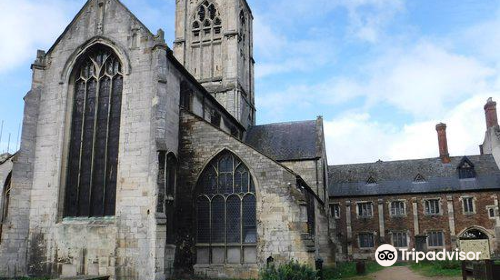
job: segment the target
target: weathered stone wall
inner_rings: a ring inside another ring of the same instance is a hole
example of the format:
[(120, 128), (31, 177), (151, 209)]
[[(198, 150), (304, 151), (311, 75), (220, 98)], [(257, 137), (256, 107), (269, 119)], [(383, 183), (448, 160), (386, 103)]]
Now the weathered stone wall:
[(27, 240), (29, 229), (30, 200), (33, 175), (34, 170), (33, 165), (35, 150), (37, 127), (39, 108), (41, 79), (44, 74), (34, 65), (32, 88), (24, 98), (25, 104), (20, 150), (16, 156), (16, 161), (14, 161), (11, 182), (11, 191), (8, 212), (9, 214), (3, 224), (2, 237), (2, 242), (0, 245), (0, 276), (21, 276), (26, 275), (27, 271), (26, 263), (27, 247)]
[[(496, 230), (500, 224), (497, 210), (498, 204), (497, 192), (470, 192), (468, 193), (444, 193), (421, 195), (406, 195), (383, 197), (330, 198), (330, 204), (340, 204), (340, 218), (332, 220), (331, 226), (338, 234), (334, 236), (338, 261), (353, 259), (373, 259), (376, 248), (383, 243), (392, 244), (391, 231), (408, 232), (409, 249), (415, 248), (415, 235), (426, 235), (427, 232), (436, 230), (444, 232), (445, 249), (449, 250), (456, 248), (459, 237), (466, 230), (472, 227), (482, 228), (490, 237), (490, 245), (493, 253), (498, 254), (500, 252)], [(362, 232), (372, 232), (375, 236), (375, 247), (371, 249), (359, 249), (358, 235)], [(424, 199), (440, 198), (440, 215), (428, 215), (424, 213)], [(369, 218), (358, 218), (356, 210), (357, 202), (371, 202), (373, 206), (373, 216)], [(401, 217), (390, 217), (390, 202), (396, 200), (404, 201), (406, 206), (406, 214)], [(474, 197), (475, 214), (470, 214), (463, 213), (462, 197)], [(492, 207), (496, 209), (496, 218), (490, 218), (487, 211)], [(416, 206), (417, 212), (413, 211)]]
[[(179, 217), (179, 236), (184, 238), (178, 242), (179, 248), (177, 262), (178, 268), (191, 269), (194, 265), (194, 270), (199, 274), (205, 274), (209, 276), (246, 277), (256, 277), (259, 268), (264, 267), (267, 257), (272, 256), (279, 263), (294, 259), (313, 265), (315, 254), (307, 246), (302, 238), (305, 226), (301, 216), (301, 210), (300, 203), (305, 199), (302, 193), (297, 189), (295, 176), (279, 164), (268, 158), (241, 142), (201, 119), (183, 110), (181, 114), (180, 155), (179, 188), (178, 192), (179, 202), (177, 217)], [(194, 203), (193, 194), (196, 181), (205, 164), (224, 149), (231, 151), (241, 159), (249, 168), (256, 183), (257, 207), (257, 222), (258, 242), (257, 249), (258, 261), (257, 265), (195, 266), (196, 251), (194, 245), (195, 241), (194, 222)]]
[(310, 187), (321, 199), (321, 200), (325, 201), (325, 188), (323, 172), (323, 159), (312, 159), (314, 160), (292, 161), (281, 161), (279, 162), (292, 170), (303, 178)]
[[(164, 279), (163, 237), (156, 234), (156, 188), (157, 145), (175, 152), (177, 148), (178, 111), (170, 109), (177, 105), (179, 87), (167, 82), (172, 77), (165, 59), (166, 55), (154, 47), (161, 39), (154, 36), (118, 1), (90, 0), (50, 51), (45, 55), (41, 54), (39, 64), (35, 69), (34, 80), (39, 86), (34, 88), (26, 99), (25, 117), (22, 142), (18, 162), (14, 167), (13, 185), (11, 226), (1, 254), (1, 275), (25, 274), (42, 275), (64, 275), (89, 274), (110, 275), (112, 279)], [(122, 62), (124, 75), (121, 124), (120, 131), (116, 215), (108, 218), (63, 218), (64, 177), (71, 103), (70, 96), (70, 74), (78, 57), (92, 44), (103, 44), (113, 49)], [(161, 236), (164, 228), (158, 227)]]
[[(176, 3), (176, 27), (174, 47), (175, 56), (205, 88), (217, 98), (218, 102), (224, 106), (245, 128), (255, 123), (254, 86), (253, 31), (253, 16), (246, 1), (224, 0), (211, 0), (220, 14), (222, 25), (221, 35), (213, 35), (220, 38), (212, 44), (206, 42), (200, 46), (199, 39), (193, 36), (192, 27), (198, 7), (205, 1), (199, 0), (194, 1), (180, 0)], [(245, 22), (244, 27), (240, 19), (240, 11), (245, 15)]]

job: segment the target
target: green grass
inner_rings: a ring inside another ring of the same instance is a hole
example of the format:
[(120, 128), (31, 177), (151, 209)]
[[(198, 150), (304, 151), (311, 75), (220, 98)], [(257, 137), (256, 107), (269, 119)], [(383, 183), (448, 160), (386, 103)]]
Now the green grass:
[[(334, 267), (326, 267), (324, 270), (324, 279), (327, 280), (345, 279), (350, 278), (357, 276), (356, 269), (356, 262), (342, 262), (344, 263), (339, 263)], [(373, 273), (379, 271), (383, 269), (383, 267), (379, 265), (375, 262), (366, 262), (366, 273), (368, 274)]]
[(424, 276), (430, 277), (437, 276), (449, 276), (454, 277), (462, 275), (461, 266), (460, 262), (456, 261), (435, 261), (431, 262), (427, 262), (411, 263), (410, 268), (414, 271)]

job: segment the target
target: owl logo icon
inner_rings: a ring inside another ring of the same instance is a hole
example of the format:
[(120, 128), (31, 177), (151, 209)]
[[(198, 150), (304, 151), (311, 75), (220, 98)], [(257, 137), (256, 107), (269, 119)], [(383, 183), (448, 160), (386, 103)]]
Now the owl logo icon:
[(389, 267), (395, 264), (398, 258), (398, 253), (396, 249), (396, 248), (391, 245), (387, 244), (384, 244), (377, 248), (377, 249), (375, 253), (375, 258), (378, 264), (385, 267)]

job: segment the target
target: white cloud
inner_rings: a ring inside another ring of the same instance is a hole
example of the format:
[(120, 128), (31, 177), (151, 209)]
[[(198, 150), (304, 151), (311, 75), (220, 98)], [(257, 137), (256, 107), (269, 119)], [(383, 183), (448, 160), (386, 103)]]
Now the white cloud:
[(471, 96), (490, 87), (489, 79), (495, 76), (496, 72), (473, 57), (468, 57), (451, 52), (442, 47), (423, 41), (412, 47), (402, 48), (387, 52), (367, 67), (371, 77), (362, 90), (371, 103), (386, 102), (420, 119), (428, 117), (438, 116), (451, 105)]
[(341, 0), (339, 1), (331, 1), (337, 4), (338, 7), (343, 7), (347, 9), (350, 21), (349, 27), (351, 35), (352, 36), (358, 39), (372, 43), (376, 43), (384, 32), (385, 27), (390, 23), (397, 14), (403, 12), (405, 9), (405, 4), (403, 0)]
[(48, 48), (55, 40), (69, 22), (71, 18), (76, 12), (75, 7), (79, 7), (82, 1), (70, 0), (47, 0), (43, 1), (25, 0), (17, 0), (14, 2), (7, 0), (0, 0), (0, 33), (0, 37), (3, 41), (0, 45), (0, 73), (10, 70), (27, 61), (35, 59), (37, 48)]
[(355, 104), (367, 110), (385, 104), (393, 106), (399, 111), (412, 115), (414, 119), (421, 120), (441, 116), (454, 105), (483, 91), (499, 89), (500, 77), (498, 70), (488, 66), (475, 58), (454, 53), (444, 48), (426, 41), (421, 41), (412, 46), (400, 46), (387, 49), (381, 54), (365, 65), (360, 66), (360, 73), (356, 76), (335, 76), (328, 80), (315, 84), (293, 84), (281, 92), (270, 92), (257, 99), (259, 106), (266, 108), (283, 107), (297, 102), (315, 105), (324, 104), (335, 105), (348, 102), (363, 96), (366, 104)]
[(432, 119), (411, 123), (400, 128), (395, 126), (389, 122), (385, 123), (377, 122), (369, 114), (346, 114), (334, 119), (325, 121), (325, 132), (329, 164), (341, 164), (350, 163), (373, 162), (380, 159), (386, 161), (390, 160), (413, 159), (439, 156), (435, 125), (440, 122), (445, 122), (448, 126), (447, 131), (450, 156), (457, 156), (475, 154), (479, 153), (478, 145), (482, 143), (484, 136), (485, 126), (483, 106), (489, 96), (493, 96), (495, 100), (500, 100), (500, 94), (495, 96), (491, 93), (482, 93), (466, 100), (447, 113), (442, 119)]

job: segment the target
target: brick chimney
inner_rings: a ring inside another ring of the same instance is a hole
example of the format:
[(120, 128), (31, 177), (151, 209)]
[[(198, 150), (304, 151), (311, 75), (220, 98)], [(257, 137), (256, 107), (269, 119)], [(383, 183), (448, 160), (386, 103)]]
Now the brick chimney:
[(491, 97), (490, 97), (484, 107), (485, 113), (487, 130), (488, 129), (492, 127), (498, 126), (497, 112), (496, 109), (496, 102), (493, 101)]
[(449, 163), (451, 162), (448, 151), (447, 141), (446, 128), (446, 124), (442, 123), (440, 123), (436, 125), (436, 129), (438, 136), (439, 151), (441, 160), (444, 163)]

